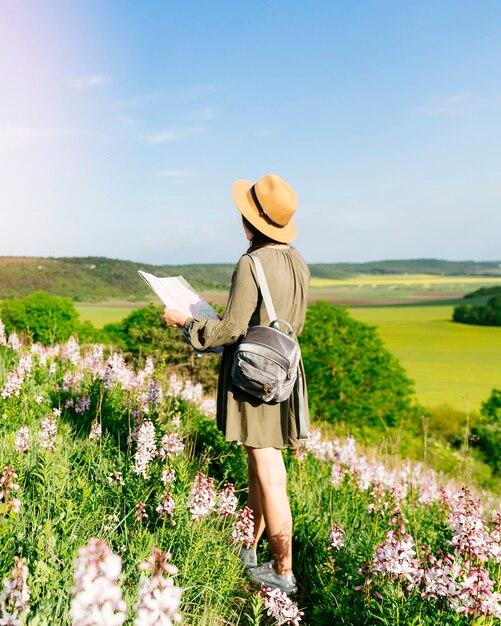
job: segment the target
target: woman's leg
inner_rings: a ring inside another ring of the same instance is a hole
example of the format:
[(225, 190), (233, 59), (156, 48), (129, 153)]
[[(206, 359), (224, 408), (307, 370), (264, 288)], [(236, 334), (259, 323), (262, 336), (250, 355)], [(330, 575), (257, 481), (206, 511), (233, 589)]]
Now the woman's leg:
[(265, 524), (262, 507), (262, 497), (254, 458), (253, 460), (249, 454), (248, 459), (248, 466), (249, 484), (247, 506), (253, 511), (254, 525), (254, 543), (252, 547), (255, 550), (262, 535), (265, 528)]
[(255, 472), (261, 496), (261, 508), (273, 557), (275, 562), (275, 568), (278, 574), (287, 575), (292, 574), (292, 551), (291, 547), (292, 525), (292, 518), (286, 488), (286, 472), (281, 450), (270, 448), (257, 449), (253, 448), (247, 448), (249, 459), (249, 464)]

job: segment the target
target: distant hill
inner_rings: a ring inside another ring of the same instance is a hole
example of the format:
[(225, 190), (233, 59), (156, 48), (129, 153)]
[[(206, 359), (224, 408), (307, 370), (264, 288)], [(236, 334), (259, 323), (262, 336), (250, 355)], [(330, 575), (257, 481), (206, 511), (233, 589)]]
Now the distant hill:
[(345, 278), (349, 276), (364, 274), (380, 275), (389, 274), (424, 274), (454, 276), (462, 275), (469, 276), (501, 276), (501, 262), (450, 261), (433, 259), (418, 259), (416, 260), (388, 260), (360, 263), (309, 264), (312, 275), (319, 278)]
[[(143, 263), (98, 257), (64, 257), (58, 258), (26, 257), (0, 257), (0, 299), (26, 295), (40, 289), (50, 294), (69, 297), (78, 302), (118, 300), (138, 301), (150, 299), (150, 292), (137, 275), (136, 269), (141, 269), (165, 276), (183, 275), (195, 288), (202, 290), (228, 289), (233, 269), (233, 264), (151, 265)], [(501, 262), (457, 262), (427, 259), (417, 260), (393, 260), (356, 264), (352, 263), (310, 264), (312, 276), (320, 278), (343, 278), (363, 274), (418, 274), (488, 276), (501, 276)]]

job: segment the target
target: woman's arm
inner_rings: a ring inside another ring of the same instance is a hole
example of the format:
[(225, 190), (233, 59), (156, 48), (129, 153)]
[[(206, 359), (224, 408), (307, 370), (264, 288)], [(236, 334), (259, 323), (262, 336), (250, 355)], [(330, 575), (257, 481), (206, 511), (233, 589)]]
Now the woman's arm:
[(247, 332), (250, 320), (257, 307), (259, 292), (252, 262), (248, 256), (244, 255), (240, 259), (233, 276), (226, 312), (221, 320), (209, 320), (189, 318), (178, 312), (169, 309), (165, 311), (164, 318), (168, 324), (184, 327), (194, 348), (200, 350), (233, 344), (243, 335)]

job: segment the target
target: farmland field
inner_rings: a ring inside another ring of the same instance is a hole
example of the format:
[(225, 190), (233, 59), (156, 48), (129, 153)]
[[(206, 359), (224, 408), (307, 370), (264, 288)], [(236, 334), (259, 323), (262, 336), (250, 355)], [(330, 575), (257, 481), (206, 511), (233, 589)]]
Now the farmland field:
[(459, 298), (482, 287), (501, 285), (501, 277), (447, 276), (418, 274), (386, 274), (382, 275), (364, 275), (343, 279), (326, 279), (313, 277), (311, 280), (309, 297), (311, 301), (325, 299), (335, 303), (358, 306), (363, 306), (393, 304), (405, 304), (444, 301), (450, 302)]
[(376, 326), (381, 337), (388, 348), (399, 360), (415, 383), (415, 388), (419, 401), (428, 407), (444, 403), (464, 411), (468, 403), (471, 409), (478, 410), (481, 402), (487, 398), (494, 387), (501, 388), (501, 328), (465, 325), (451, 322), (452, 306), (395, 306), (391, 307), (352, 307), (350, 312), (354, 318)]
[(129, 303), (125, 304), (103, 304), (99, 305), (93, 304), (84, 304), (76, 303), (75, 307), (79, 314), (82, 321), (89, 321), (96, 327), (101, 328), (106, 324), (120, 321), (134, 310), (143, 305), (144, 303), (133, 304)]

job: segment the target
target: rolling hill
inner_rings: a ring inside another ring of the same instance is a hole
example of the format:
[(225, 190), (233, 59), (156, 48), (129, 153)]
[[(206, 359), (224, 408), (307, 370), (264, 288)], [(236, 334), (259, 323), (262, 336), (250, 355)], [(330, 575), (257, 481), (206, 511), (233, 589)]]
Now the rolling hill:
[[(102, 257), (5, 257), (0, 257), (0, 299), (25, 295), (41, 289), (50, 294), (69, 297), (75, 301), (98, 302), (114, 300), (141, 301), (150, 298), (149, 290), (137, 276), (136, 270), (141, 269), (165, 276), (182, 275), (196, 288), (202, 290), (228, 289), (233, 269), (233, 264), (154, 265)], [(448, 261), (431, 259), (414, 260), (389, 260), (358, 264), (350, 263), (310, 264), (312, 276), (319, 278), (345, 278), (362, 274), (378, 275), (385, 274), (427, 274), (457, 276), (461, 275), (487, 277), (501, 276), (501, 262)]]

